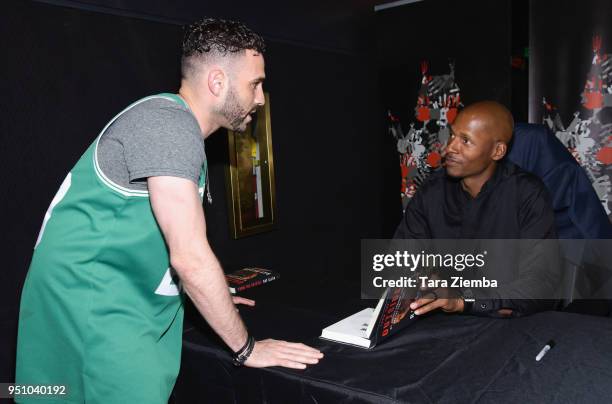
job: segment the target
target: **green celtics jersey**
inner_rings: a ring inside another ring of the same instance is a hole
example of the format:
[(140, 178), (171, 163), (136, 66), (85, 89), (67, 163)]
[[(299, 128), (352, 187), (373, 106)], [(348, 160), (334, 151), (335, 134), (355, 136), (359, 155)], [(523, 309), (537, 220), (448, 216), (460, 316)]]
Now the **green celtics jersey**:
[[(187, 107), (181, 98), (173, 94), (162, 94), (138, 100), (110, 121), (63, 181), (45, 216), (22, 294), (19, 325), (16, 382), (22, 384), (59, 384), (67, 386), (68, 396), (58, 398), (63, 402), (146, 403), (167, 402), (179, 369), (183, 313), (182, 299), (177, 278), (170, 267), (167, 247), (152, 211), (147, 190), (128, 189), (112, 181), (101, 171), (97, 155), (98, 144), (105, 132), (118, 117), (137, 105), (153, 98), (165, 98)], [(199, 180), (200, 197), (203, 193), (206, 177), (206, 165), (204, 161)]]

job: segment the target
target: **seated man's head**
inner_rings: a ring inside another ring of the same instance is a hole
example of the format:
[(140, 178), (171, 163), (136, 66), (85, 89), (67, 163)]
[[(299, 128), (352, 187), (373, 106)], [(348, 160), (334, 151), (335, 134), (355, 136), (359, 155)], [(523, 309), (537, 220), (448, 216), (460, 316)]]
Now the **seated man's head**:
[(469, 105), (460, 112), (451, 126), (451, 133), (445, 153), (445, 165), (447, 174), (464, 180), (473, 179), (477, 180), (481, 185), (489, 179), (495, 170), (496, 162), (503, 158), (507, 151), (508, 144), (512, 137), (514, 123), (511, 113), (501, 104), (491, 101), (483, 101)]

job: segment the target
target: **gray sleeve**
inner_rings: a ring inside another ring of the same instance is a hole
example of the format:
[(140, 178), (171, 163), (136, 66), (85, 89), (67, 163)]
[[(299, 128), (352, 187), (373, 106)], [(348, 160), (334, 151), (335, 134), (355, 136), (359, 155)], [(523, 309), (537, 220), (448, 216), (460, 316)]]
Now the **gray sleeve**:
[(168, 105), (169, 101), (163, 100), (163, 107), (141, 109), (130, 119), (129, 130), (122, 139), (125, 162), (130, 183), (144, 182), (149, 176), (174, 176), (187, 179), (197, 183), (203, 163), (205, 159), (203, 138), (196, 120), (190, 112), (178, 106)]

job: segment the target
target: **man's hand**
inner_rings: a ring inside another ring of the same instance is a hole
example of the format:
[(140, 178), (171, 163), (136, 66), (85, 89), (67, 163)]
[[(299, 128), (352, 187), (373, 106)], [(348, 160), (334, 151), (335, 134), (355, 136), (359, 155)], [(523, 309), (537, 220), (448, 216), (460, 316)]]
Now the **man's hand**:
[[(422, 315), (431, 311), (439, 308), (448, 313), (455, 312), (463, 312), (464, 308), (464, 303), (463, 299), (457, 297), (447, 298), (438, 298), (437, 294), (431, 291), (429, 291), (422, 297), (411, 303), (410, 308), (415, 311), (415, 315)], [(445, 291), (444, 296), (449, 294)]]
[(295, 369), (305, 369), (307, 365), (312, 365), (318, 363), (321, 358), (323, 358), (323, 353), (314, 348), (308, 346), (301, 343), (295, 343), (279, 340), (268, 339), (256, 342), (253, 351), (245, 363), (245, 366), (257, 368), (275, 366), (280, 366)]

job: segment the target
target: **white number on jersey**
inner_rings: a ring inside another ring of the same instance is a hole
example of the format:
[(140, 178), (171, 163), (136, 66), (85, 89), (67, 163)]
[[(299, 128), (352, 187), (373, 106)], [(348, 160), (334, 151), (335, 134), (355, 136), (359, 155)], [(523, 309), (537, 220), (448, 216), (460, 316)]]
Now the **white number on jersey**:
[(64, 198), (68, 191), (71, 185), (71, 173), (68, 174), (62, 183), (60, 187), (52, 201), (45, 215), (34, 249), (36, 249), (42, 238), (47, 223), (51, 217), (54, 207)]
[(174, 296), (179, 295), (179, 287), (172, 277), (171, 268), (168, 268), (163, 277), (159, 285), (155, 291), (155, 294), (166, 296)]

